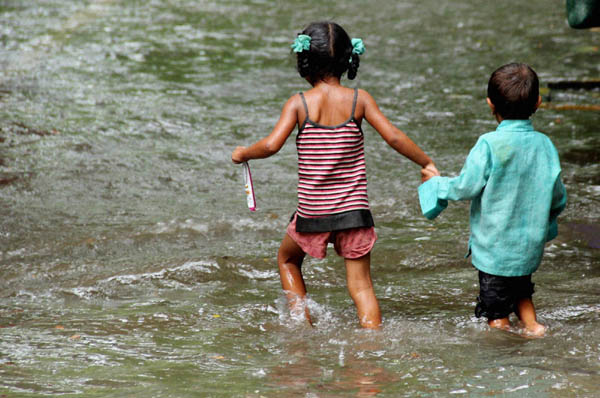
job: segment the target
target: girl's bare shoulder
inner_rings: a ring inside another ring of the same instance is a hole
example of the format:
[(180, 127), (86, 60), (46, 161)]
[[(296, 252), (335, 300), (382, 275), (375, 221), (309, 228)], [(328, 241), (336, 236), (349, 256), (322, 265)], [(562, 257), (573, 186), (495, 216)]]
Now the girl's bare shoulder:
[(355, 117), (358, 119), (362, 119), (369, 108), (376, 107), (377, 105), (374, 99), (367, 91), (362, 89), (358, 89), (357, 104), (356, 103)]
[(366, 90), (358, 88), (358, 95), (357, 102), (360, 103), (364, 104), (368, 102), (375, 102), (373, 98)]
[(299, 93), (297, 93), (289, 97), (289, 98), (284, 105), (283, 108), (287, 110), (298, 110), (303, 108), (301, 97)]

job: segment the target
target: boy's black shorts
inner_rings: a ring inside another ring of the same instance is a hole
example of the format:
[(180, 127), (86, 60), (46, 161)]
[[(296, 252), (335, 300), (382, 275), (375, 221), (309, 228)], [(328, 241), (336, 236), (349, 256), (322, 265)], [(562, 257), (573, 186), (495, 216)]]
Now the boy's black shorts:
[(534, 285), (531, 281), (531, 275), (512, 277), (498, 276), (479, 271), (480, 293), (477, 299), (477, 304), (475, 310), (476, 317), (486, 317), (490, 321), (508, 317), (510, 313), (517, 311), (517, 303), (522, 299), (531, 298), (534, 291)]

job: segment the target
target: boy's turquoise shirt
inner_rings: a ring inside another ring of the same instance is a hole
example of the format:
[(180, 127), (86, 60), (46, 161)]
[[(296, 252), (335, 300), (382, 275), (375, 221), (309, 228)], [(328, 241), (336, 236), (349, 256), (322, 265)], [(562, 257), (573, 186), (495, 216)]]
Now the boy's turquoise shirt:
[(505, 276), (520, 276), (532, 274), (540, 264), (546, 242), (557, 236), (557, 216), (566, 206), (566, 192), (560, 178), (561, 170), (557, 151), (548, 137), (534, 130), (530, 120), (503, 120), (495, 131), (482, 135), (470, 152), (459, 176), (453, 178), (443, 177), (433, 177), (418, 188), (422, 213), (431, 220), (444, 210), (449, 200), (471, 200), (470, 222), (471, 230), (469, 245), (473, 264), (476, 268), (489, 274)]

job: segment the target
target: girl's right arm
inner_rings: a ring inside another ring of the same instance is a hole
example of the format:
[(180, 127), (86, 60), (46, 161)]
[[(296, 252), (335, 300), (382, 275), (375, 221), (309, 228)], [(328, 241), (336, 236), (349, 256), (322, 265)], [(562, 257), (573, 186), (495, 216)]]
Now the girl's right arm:
[(382, 137), (388, 144), (398, 152), (423, 167), (421, 171), (422, 180), (425, 181), (435, 175), (440, 175), (440, 174), (431, 158), (424, 153), (419, 146), (414, 143), (406, 134), (397, 128), (383, 115), (375, 101), (370, 94), (363, 90), (360, 91), (364, 112), (364, 117), (369, 123)]
[(298, 123), (298, 110), (300, 105), (300, 97), (294, 94), (286, 103), (283, 108), (279, 119), (272, 131), (269, 135), (248, 147), (238, 146), (233, 152), (231, 158), (234, 163), (241, 163), (253, 159), (267, 158), (278, 152), (282, 147), (287, 139)]

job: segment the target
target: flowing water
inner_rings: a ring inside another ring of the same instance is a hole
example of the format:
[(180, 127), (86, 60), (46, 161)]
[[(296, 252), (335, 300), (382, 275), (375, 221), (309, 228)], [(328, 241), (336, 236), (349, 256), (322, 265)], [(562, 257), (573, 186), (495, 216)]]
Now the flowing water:
[[(0, 0), (0, 397), (66, 396), (141, 397), (393, 397), (402, 396), (591, 397), (600, 395), (600, 99), (599, 91), (547, 90), (548, 82), (600, 78), (599, 31), (576, 31), (567, 26), (563, 1), (383, 1), (319, 2), (244, 0)], [(287, 97), (309, 87), (297, 74), (289, 46), (296, 33), (309, 21), (332, 18), (367, 44), (357, 79), (347, 84), (369, 90), (386, 115), (429, 153), (446, 176), (457, 174), (477, 136), (496, 127), (485, 102), (486, 79), (497, 66), (514, 60), (530, 63), (539, 73), (546, 105), (533, 117), (535, 126), (549, 135), (559, 150), (570, 203), (561, 217), (559, 237), (548, 245), (543, 263), (534, 277), (538, 315), (550, 330), (544, 339), (527, 339), (511, 333), (492, 331), (472, 314), (478, 289), (476, 271), (464, 257), (468, 235), (468, 203), (455, 203), (434, 223), (420, 216), (416, 192), (419, 182), (419, 167), (393, 152), (365, 122), (370, 199), (379, 237), (372, 256), (372, 270), (385, 324), (379, 333), (360, 329), (346, 289), (342, 261), (331, 252), (328, 258), (304, 262), (314, 329), (290, 318), (280, 286), (275, 255), (289, 217), (295, 208), (296, 156), (292, 138), (277, 156), (252, 163), (259, 210), (252, 214), (246, 208), (241, 167), (230, 163), (231, 149), (269, 134)]]

